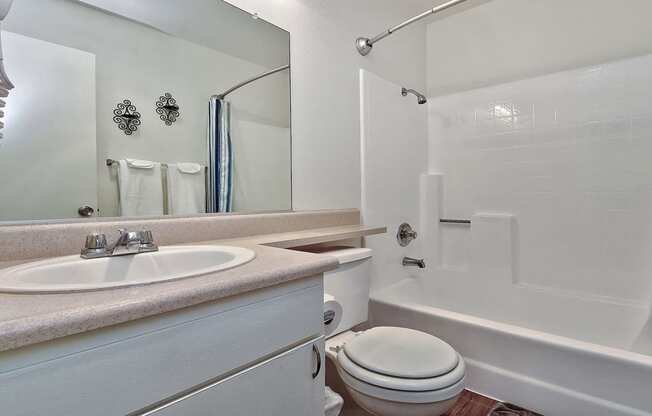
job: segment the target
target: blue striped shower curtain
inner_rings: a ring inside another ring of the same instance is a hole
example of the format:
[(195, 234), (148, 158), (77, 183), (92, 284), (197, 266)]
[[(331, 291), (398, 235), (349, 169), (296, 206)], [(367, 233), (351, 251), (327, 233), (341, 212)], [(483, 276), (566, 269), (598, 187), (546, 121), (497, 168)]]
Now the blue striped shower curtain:
[(231, 212), (233, 200), (233, 156), (230, 132), (230, 104), (224, 100), (213, 96), (210, 101), (209, 116), (209, 159), (210, 173), (208, 207), (208, 212)]

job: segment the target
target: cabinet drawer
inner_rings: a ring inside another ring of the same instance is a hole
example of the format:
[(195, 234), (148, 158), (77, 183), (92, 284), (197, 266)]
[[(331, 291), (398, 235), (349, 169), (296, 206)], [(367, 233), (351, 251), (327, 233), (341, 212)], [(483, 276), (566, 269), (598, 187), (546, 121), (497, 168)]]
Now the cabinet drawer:
[(61, 416), (107, 416), (126, 415), (237, 369), (245, 368), (258, 361), (312, 338), (319, 338), (322, 326), (323, 288), (319, 285), (288, 292), (282, 295), (217, 313), (203, 315), (171, 326), (154, 330), (70, 355), (0, 374), (0, 415), (5, 416), (31, 416), (38, 415)]
[(217, 382), (161, 408), (142, 414), (144, 416), (251, 416), (255, 415), (276, 416), (303, 416), (323, 414), (323, 367), (317, 378), (313, 378), (316, 359), (313, 346), (317, 348), (324, 342), (320, 338), (318, 342), (305, 344), (237, 374)]

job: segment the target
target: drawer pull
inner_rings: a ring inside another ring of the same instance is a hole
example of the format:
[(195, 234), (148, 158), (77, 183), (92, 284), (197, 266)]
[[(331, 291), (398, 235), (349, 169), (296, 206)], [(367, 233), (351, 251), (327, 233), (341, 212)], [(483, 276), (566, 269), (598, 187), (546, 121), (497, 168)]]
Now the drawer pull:
[(312, 378), (315, 379), (317, 378), (321, 370), (322, 363), (321, 356), (319, 349), (313, 344), (312, 349), (316, 357), (316, 368), (315, 370), (312, 374)]

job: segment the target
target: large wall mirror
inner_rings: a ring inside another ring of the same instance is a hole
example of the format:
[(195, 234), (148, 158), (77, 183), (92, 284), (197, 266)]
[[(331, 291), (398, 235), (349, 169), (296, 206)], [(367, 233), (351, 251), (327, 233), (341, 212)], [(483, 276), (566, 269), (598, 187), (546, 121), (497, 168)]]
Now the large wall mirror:
[(192, 215), (208, 212), (278, 211), (291, 209), (291, 163), (289, 33), (220, 0), (0, 0), (9, 8), (1, 25), (4, 78), (0, 84), (4, 111), (0, 156), (0, 221), (18, 221), (128, 216)]

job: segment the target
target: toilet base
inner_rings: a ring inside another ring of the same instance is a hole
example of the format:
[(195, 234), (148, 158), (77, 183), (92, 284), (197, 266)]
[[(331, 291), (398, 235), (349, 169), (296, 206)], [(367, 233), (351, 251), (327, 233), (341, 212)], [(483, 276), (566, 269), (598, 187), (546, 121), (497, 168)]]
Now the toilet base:
[(376, 416), (441, 416), (451, 409), (459, 397), (459, 395), (444, 401), (432, 403), (422, 403), (418, 404), (412, 403), (399, 403), (369, 396), (357, 391), (349, 386), (345, 387), (355, 402), (362, 408), (369, 413)]

